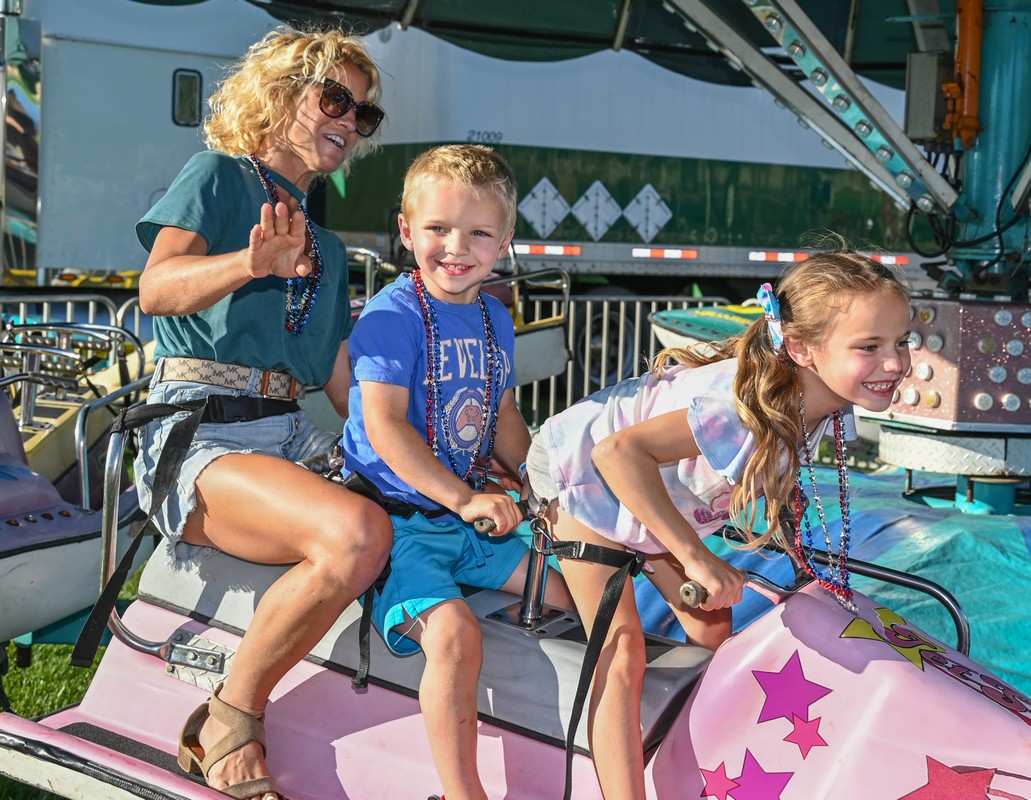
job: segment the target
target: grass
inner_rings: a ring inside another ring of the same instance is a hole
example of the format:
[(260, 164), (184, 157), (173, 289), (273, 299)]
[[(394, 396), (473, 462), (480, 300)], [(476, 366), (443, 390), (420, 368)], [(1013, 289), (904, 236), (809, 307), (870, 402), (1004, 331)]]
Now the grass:
[[(16, 667), (18, 650), (13, 642), (7, 645), (10, 668), (2, 680), (14, 712), (23, 717), (33, 718), (79, 702), (85, 693), (99, 662), (100, 654), (90, 669), (69, 666), (72, 645), (54, 644), (36, 644), (31, 649), (32, 659), (29, 667)], [(5, 800), (52, 800), (59, 796), (0, 777), (0, 799)]]
[[(25, 667), (18, 667), (18, 647), (12, 642), (5, 645), (10, 667), (7, 674), (2, 676), (3, 685), (14, 712), (25, 718), (35, 718), (79, 702), (84, 695), (102, 657), (105, 648), (101, 648), (89, 669), (69, 666), (69, 659), (74, 646), (67, 644), (33, 644), (31, 651), (31, 664)], [(0, 776), (0, 800), (60, 800), (58, 796), (11, 780)], [(138, 572), (128, 580), (120, 595), (124, 599), (134, 599), (139, 580)]]

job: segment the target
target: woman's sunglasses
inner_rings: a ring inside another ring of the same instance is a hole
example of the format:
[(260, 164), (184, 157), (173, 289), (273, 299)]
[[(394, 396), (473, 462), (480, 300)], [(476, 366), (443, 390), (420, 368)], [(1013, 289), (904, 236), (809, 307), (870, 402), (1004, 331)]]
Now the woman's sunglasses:
[(369, 137), (374, 133), (384, 118), (384, 111), (374, 104), (366, 101), (356, 102), (348, 88), (327, 77), (324, 81), (320, 101), (320, 110), (327, 116), (333, 118), (339, 118), (345, 115), (353, 108), (355, 109), (356, 132), (363, 137)]

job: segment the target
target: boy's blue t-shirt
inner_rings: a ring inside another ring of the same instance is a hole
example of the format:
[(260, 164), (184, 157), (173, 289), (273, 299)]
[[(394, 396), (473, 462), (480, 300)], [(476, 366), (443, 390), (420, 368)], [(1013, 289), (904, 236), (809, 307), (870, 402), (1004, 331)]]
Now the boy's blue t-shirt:
[[(330, 378), (340, 345), (352, 328), (348, 288), (349, 274), (344, 243), (332, 232), (316, 225), (323, 262), (323, 270), (318, 293), (305, 329), (298, 337), (286, 331), (285, 280), (277, 277), (254, 279), (208, 308), (187, 316), (157, 316), (154, 321), (156, 357), (187, 356), (259, 368), (287, 371), (303, 384), (321, 386)], [(137, 236), (149, 253), (161, 228), (171, 226), (199, 233), (207, 243), (209, 254), (224, 254), (247, 248), (252, 227), (259, 222), (261, 206), (268, 201), (258, 176), (248, 158), (208, 150), (193, 155), (166, 192), (136, 226)], [(302, 203), (305, 195), (283, 176), (270, 171), (283, 199), (289, 192)]]
[[(347, 472), (357, 471), (374, 483), (385, 495), (407, 501), (429, 511), (437, 506), (398, 478), (369, 445), (359, 382), (371, 381), (407, 387), (410, 392), (408, 421), (426, 440), (428, 395), (427, 374), (427, 333), (413, 281), (405, 275), (375, 295), (365, 307), (348, 342), (352, 365), (352, 380), (349, 398), (349, 413), (340, 442)], [(481, 454), (472, 453), (479, 435), (485, 399), (487, 352), (480, 304), (450, 304), (430, 298), (439, 326), (443, 378), (440, 395), (444, 413), (438, 408), (435, 420), (440, 461), (451, 470), (442, 418), (447, 423), (450, 439), (457, 449), (451, 453), (462, 475), (473, 458), (485, 454), (490, 433), (484, 435)], [(492, 399), (492, 413), (496, 414), (502, 392), (513, 386), (514, 325), (507, 308), (495, 298), (483, 294), (502, 357), (502, 388)]]

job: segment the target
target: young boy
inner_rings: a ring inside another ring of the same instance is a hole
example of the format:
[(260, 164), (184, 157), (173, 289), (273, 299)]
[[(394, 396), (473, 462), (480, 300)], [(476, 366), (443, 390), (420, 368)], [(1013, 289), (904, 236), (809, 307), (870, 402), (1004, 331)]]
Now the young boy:
[[(486, 467), (494, 459), (508, 470), (524, 462), (531, 437), (512, 395), (514, 332), (511, 316), (501, 302), (478, 291), (500, 256), (505, 253), (514, 233), (516, 186), (506, 162), (489, 148), (475, 145), (450, 145), (429, 150), (416, 158), (406, 175), (398, 224), (403, 245), (414, 253), (419, 268), (385, 288), (367, 304), (348, 342), (353, 365), (350, 412), (341, 441), (346, 471), (358, 472), (384, 496), (395, 527), (390, 576), (374, 603), (373, 619), (392, 651), (404, 655), (424, 650), (426, 661), (419, 697), (435, 761), (448, 800), (486, 797), (476, 769), (477, 681), (482, 659), (479, 625), (456, 583), (521, 593), (529, 554), (526, 545), (509, 533), (521, 522), (521, 513), (503, 488), (519, 489), (517, 481), (505, 480), (501, 486), (487, 480)], [(548, 602), (568, 608), (569, 596), (557, 574), (548, 584)], [(491, 536), (476, 534), (471, 523), (489, 517), (498, 526)]]

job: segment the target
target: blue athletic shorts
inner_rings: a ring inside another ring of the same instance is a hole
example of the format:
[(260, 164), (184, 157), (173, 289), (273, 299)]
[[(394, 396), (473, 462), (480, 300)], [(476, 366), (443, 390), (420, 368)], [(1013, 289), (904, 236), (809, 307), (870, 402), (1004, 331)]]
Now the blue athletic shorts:
[[(458, 584), (488, 589), (499, 589), (511, 577), (528, 551), (527, 543), (514, 534), (494, 538), (476, 533), (472, 525), (452, 516), (431, 520), (417, 513), (410, 519), (392, 515), (395, 533), (390, 562), (391, 572), (381, 592), (375, 595), (371, 617), (391, 650), (399, 655), (410, 655), (420, 651), (418, 643), (406, 636), (405, 612), (410, 619), (407, 626), (421, 613), (446, 600), (463, 598)], [(400, 632), (392, 629), (400, 625)]]

